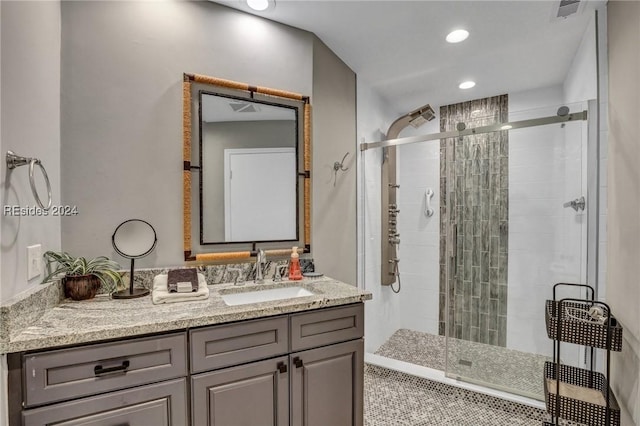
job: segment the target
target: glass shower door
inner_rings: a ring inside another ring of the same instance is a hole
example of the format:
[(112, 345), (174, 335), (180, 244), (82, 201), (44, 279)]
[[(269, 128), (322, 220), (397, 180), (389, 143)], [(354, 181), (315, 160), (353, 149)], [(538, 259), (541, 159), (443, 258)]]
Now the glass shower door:
[[(551, 297), (552, 285), (558, 282), (586, 282), (586, 211), (563, 207), (566, 202), (586, 195), (586, 120), (511, 130), (441, 140), (442, 173), (441, 192), (446, 195), (441, 212), (441, 263), (444, 268), (445, 315), (441, 315), (446, 335), (446, 374), (451, 377), (538, 399), (543, 399), (542, 373), (544, 361), (552, 356), (552, 341), (547, 338), (544, 317), (544, 301)], [(452, 120), (462, 121), (469, 128), (501, 122), (510, 122), (555, 115), (557, 107), (510, 113), (501, 109), (504, 103), (496, 96), (494, 112), (490, 114), (475, 105), (465, 112), (459, 108), (441, 112), (441, 117), (449, 113)], [(563, 357), (569, 364), (580, 365), (580, 347), (575, 347)], [(571, 105), (571, 112), (581, 112), (583, 105)]]

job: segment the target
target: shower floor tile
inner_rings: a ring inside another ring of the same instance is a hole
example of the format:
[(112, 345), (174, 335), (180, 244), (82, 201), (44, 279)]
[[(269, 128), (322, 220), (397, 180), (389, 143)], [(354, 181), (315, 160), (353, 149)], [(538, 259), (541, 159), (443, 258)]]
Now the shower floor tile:
[[(539, 409), (480, 394), (445, 384), (366, 364), (364, 379), (365, 390), (364, 397), (364, 426), (429, 426), (433, 425), (472, 426), (530, 426), (540, 426), (544, 420), (548, 420), (546, 413)], [(561, 422), (562, 425), (576, 425), (573, 423)]]
[[(510, 392), (541, 400), (544, 400), (543, 379), (544, 362), (550, 359), (546, 357), (492, 345), (450, 338), (449, 343), (448, 355), (449, 365), (449, 372), (465, 380), (478, 383), (491, 383), (493, 387), (497, 387)], [(444, 371), (446, 350), (445, 345), (445, 337), (406, 329), (399, 329), (374, 353), (378, 355), (422, 366)]]

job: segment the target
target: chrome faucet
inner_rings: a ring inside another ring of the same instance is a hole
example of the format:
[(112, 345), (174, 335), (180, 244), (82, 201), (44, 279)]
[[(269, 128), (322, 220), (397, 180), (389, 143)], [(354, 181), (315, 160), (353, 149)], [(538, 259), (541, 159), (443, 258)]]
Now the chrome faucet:
[(256, 258), (256, 273), (254, 281), (254, 283), (262, 283), (264, 282), (263, 273), (263, 267), (266, 263), (266, 255), (264, 251), (265, 250), (260, 249), (257, 253)]
[(275, 282), (281, 282), (285, 276), (285, 272), (288, 267), (288, 265), (284, 264), (286, 265), (276, 265), (273, 280)]
[(235, 286), (237, 286), (244, 285), (245, 281), (242, 268), (238, 268), (230, 267), (226, 270), (230, 273), (236, 273), (235, 278), (233, 282)]

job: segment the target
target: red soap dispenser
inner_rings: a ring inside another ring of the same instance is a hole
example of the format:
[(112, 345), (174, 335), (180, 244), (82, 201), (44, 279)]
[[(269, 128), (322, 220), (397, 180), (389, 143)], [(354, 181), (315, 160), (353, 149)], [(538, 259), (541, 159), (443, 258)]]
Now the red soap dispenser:
[(292, 248), (291, 258), (289, 264), (289, 280), (301, 280), (302, 278), (298, 252), (297, 251), (297, 246)]

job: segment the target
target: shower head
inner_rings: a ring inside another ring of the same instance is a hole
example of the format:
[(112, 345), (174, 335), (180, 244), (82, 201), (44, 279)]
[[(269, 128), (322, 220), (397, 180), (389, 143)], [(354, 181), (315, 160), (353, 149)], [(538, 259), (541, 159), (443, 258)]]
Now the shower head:
[(408, 114), (410, 118), (409, 124), (415, 128), (419, 127), (425, 123), (435, 118), (435, 113), (432, 108), (429, 104), (424, 106), (413, 111)]
[(429, 104), (427, 104), (402, 116), (395, 120), (391, 125), (387, 133), (387, 139), (395, 139), (403, 129), (410, 125), (417, 128), (423, 124), (434, 119), (435, 117), (435, 112)]

